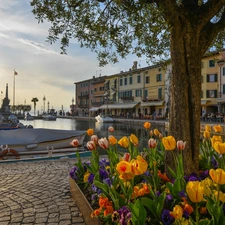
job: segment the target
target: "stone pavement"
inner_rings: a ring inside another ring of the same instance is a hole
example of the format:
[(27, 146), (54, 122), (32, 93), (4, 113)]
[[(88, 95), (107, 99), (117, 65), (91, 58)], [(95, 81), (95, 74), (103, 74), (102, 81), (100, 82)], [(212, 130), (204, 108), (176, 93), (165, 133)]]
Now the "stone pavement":
[(86, 225), (79, 210), (71, 196), (69, 188), (69, 172), (73, 165), (76, 159), (70, 159), (64, 159), (33, 162), (24, 162), (5, 164), (0, 164), (0, 225), (46, 225), (44, 224), (53, 225), (68, 225), (72, 224), (79, 225)]

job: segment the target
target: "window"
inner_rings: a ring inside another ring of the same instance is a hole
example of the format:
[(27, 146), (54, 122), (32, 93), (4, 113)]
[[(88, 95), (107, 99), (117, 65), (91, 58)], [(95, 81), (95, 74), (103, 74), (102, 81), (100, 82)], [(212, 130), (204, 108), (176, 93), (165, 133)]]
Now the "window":
[(217, 74), (207, 74), (207, 82), (217, 82)]
[(162, 74), (157, 74), (156, 77), (156, 81), (158, 82), (162, 81)]
[(120, 82), (120, 86), (123, 86), (123, 79), (121, 77)]
[(137, 78), (137, 83), (141, 83), (141, 75), (138, 75)]
[(207, 96), (205, 97), (210, 98), (217, 98), (217, 90), (207, 90), (206, 93)]
[(209, 67), (215, 67), (215, 61), (213, 60), (209, 60)]
[(148, 97), (148, 90), (144, 90), (144, 97)]
[(97, 88), (94, 88), (95, 93), (97, 90)]
[(148, 76), (145, 77), (145, 82), (146, 84), (150, 83), (150, 77)]
[(132, 78), (132, 76), (130, 76), (129, 79), (129, 84), (131, 85), (133, 83)]
[(225, 94), (225, 85), (223, 85), (223, 94)]
[(137, 89), (135, 92), (135, 96), (137, 97), (141, 97), (142, 95), (142, 90), (141, 89)]
[(222, 71), (223, 76), (225, 76), (225, 66), (224, 68), (223, 66)]
[(162, 88), (158, 88), (158, 99), (162, 100)]
[(124, 80), (124, 85), (127, 85), (127, 77), (125, 77)]

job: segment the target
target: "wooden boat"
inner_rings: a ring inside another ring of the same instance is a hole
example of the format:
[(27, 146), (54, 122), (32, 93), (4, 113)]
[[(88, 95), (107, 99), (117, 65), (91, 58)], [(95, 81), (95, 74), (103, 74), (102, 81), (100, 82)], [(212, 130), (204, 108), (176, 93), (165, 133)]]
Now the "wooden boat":
[(105, 123), (108, 122), (113, 122), (114, 121), (112, 117), (99, 115), (94, 118), (98, 121), (97, 122)]
[(86, 131), (78, 130), (63, 130), (51, 129), (37, 128), (32, 129), (25, 129), (5, 130), (0, 130), (0, 143), (2, 152), (7, 149), (11, 149), (15, 154), (26, 151), (28, 152), (45, 150), (50, 149), (60, 149), (67, 148), (71, 147), (70, 142), (74, 139), (78, 139), (79, 143), (79, 146), (82, 146), (84, 139), (86, 135)]

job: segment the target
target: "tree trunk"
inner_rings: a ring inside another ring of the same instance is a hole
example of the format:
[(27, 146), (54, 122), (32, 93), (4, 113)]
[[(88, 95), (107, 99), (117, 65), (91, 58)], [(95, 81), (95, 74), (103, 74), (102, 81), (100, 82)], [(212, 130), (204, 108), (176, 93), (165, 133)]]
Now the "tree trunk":
[[(180, 27), (177, 23), (171, 32), (172, 36), (171, 38), (172, 42), (171, 47), (172, 71), (170, 113), (169, 134), (175, 137), (176, 141), (181, 140), (186, 141), (186, 147), (183, 151), (185, 171), (185, 175), (194, 172), (198, 173), (199, 165), (199, 153), (200, 131), (200, 122), (201, 100), (201, 66), (202, 54), (197, 35), (198, 31), (193, 28), (194, 27), (189, 26), (187, 21), (180, 21)], [(166, 152), (166, 170), (168, 173), (168, 166), (174, 168), (172, 155), (171, 152)]]

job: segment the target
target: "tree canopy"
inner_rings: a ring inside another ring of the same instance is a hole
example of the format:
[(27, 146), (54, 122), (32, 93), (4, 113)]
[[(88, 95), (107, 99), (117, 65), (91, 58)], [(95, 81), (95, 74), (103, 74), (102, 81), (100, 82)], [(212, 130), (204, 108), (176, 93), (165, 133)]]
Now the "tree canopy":
[(207, 42), (207, 46), (202, 51), (204, 52), (212, 46), (222, 49), (225, 39), (224, 29), (225, 25), (224, 0), (138, 0), (129, 1), (125, 0), (97, 0), (93, 1), (85, 0), (32, 0), (31, 4), (34, 13), (39, 22), (46, 20), (53, 24), (49, 30), (48, 42), (52, 43), (60, 39), (62, 53), (65, 53), (71, 39), (76, 38), (80, 43), (81, 47), (86, 47), (96, 52), (101, 65), (105, 65), (109, 62), (117, 63), (119, 54), (123, 59), (130, 53), (135, 54), (140, 57), (144, 55), (149, 62), (155, 59), (168, 59), (170, 53), (171, 35), (171, 30), (175, 28), (177, 23), (182, 23), (182, 20), (187, 21), (194, 26), (200, 26), (203, 30), (207, 30), (207, 36), (203, 33), (196, 34)]
[[(172, 68), (171, 81), (170, 124), (169, 133), (174, 136), (177, 140), (187, 140), (187, 151), (185, 151), (185, 161), (186, 173), (197, 172), (198, 166), (200, 133), (201, 91), (201, 59), (208, 50), (222, 49), (225, 42), (225, 0), (32, 0), (31, 5), (33, 8), (33, 12), (39, 22), (47, 21), (51, 23), (51, 27), (49, 30), (48, 42), (52, 43), (60, 39), (62, 53), (65, 53), (71, 39), (76, 38), (80, 43), (81, 47), (86, 47), (97, 53), (98, 60), (102, 66), (110, 62), (117, 63), (120, 57), (124, 58), (129, 54), (135, 54), (139, 57), (146, 56), (147, 61), (154, 62), (154, 59), (171, 59)], [(171, 160), (171, 154), (169, 152), (165, 160), (169, 163)]]

